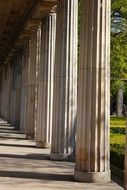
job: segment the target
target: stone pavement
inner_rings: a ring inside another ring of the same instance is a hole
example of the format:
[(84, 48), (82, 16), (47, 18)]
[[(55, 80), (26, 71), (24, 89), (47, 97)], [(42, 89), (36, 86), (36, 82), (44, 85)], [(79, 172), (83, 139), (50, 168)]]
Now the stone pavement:
[(74, 163), (65, 162), (51, 161), (49, 158), (49, 154), (50, 150), (44, 149), (35, 148), (35, 144), (34, 141), (29, 141), (25, 139), (25, 135), (18, 132), (11, 126), (4, 121), (0, 120), (0, 190), (61, 190), (101, 190), (122, 190), (123, 188), (119, 186), (119, 185), (112, 181), (107, 184), (96, 184), (78, 183), (74, 181), (73, 177), (74, 169)]

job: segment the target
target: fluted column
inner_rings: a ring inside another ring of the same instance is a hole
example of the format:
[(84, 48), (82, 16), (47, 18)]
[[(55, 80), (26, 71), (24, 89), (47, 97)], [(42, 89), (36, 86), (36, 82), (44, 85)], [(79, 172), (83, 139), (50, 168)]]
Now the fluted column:
[(5, 101), (4, 97), (6, 97), (5, 93), (5, 89), (6, 77), (6, 68), (7, 67), (3, 66), (1, 79), (2, 81), (1, 80), (2, 84), (1, 95), (1, 117), (5, 119)]
[(52, 138), (51, 155), (51, 159), (60, 160), (67, 159), (71, 159), (73, 155), (74, 151), (75, 143), (75, 127), (76, 123), (77, 101), (77, 24), (78, 0), (58, 0), (57, 11), (56, 39), (56, 49), (54, 71), (54, 88), (53, 111), (53, 127)]
[(1, 73), (2, 74), (1, 79), (1, 89), (2, 87), (1, 92), (1, 117), (6, 120), (9, 121), (9, 108), (10, 92), (10, 64), (6, 65), (4, 65)]
[(76, 153), (75, 180), (79, 181), (92, 182), (106, 182), (110, 180), (109, 149), (109, 112), (110, 108), (109, 104), (110, 90), (110, 68), (109, 70), (110, 55), (110, 0), (97, 0), (99, 1), (91, 0), (83, 0), (82, 3), (82, 24), (81, 28), (80, 45), (80, 58), (79, 73), (78, 100), (77, 123), (77, 130)]
[(6, 80), (5, 75), (6, 70), (5, 72), (5, 66), (3, 67), (2, 78), (2, 86), (1, 99), (1, 117), (5, 119), (4, 116), (6, 115), (4, 115), (5, 101), (4, 97), (5, 95), (5, 82), (6, 81), (5, 78)]
[(15, 93), (16, 97), (15, 106), (15, 124), (18, 128), (19, 130), (20, 122), (20, 114), (21, 98), (21, 81), (22, 65), (22, 49), (18, 49), (20, 50), (17, 50), (15, 57), (14, 63), (15, 65), (15, 73), (14, 71), (15, 77)]
[(29, 54), (28, 71), (27, 88), (27, 99), (26, 114), (27, 112), (26, 119), (26, 135), (27, 139), (34, 139), (35, 131), (35, 104), (36, 82), (36, 60), (37, 42), (37, 33), (36, 28), (35, 28), (32, 33), (31, 38), (29, 42)]
[(15, 104), (16, 100), (15, 85), (16, 77), (14, 73), (15, 68), (14, 65), (13, 60), (11, 63), (11, 79), (10, 88), (11, 86), (10, 95), (10, 123), (14, 124), (15, 122), (15, 112), (16, 108), (15, 110), (16, 102)]
[(41, 34), (38, 36), (40, 39), (41, 44), (39, 45), (40, 47), (40, 61), (38, 73), (38, 96), (37, 115), (36, 135), (36, 146), (39, 147), (45, 148), (50, 147), (51, 142), (52, 126), (52, 114), (53, 94), (53, 78), (55, 50), (55, 44), (56, 24), (56, 14), (52, 12), (49, 16), (45, 17), (42, 19), (42, 23)]
[(26, 132), (26, 116), (27, 112), (26, 114), (27, 100), (27, 85), (28, 71), (28, 67), (29, 51), (29, 42), (27, 39), (24, 43), (23, 59), (22, 62), (23, 60), (22, 67), (22, 78), (21, 93), (21, 102), (20, 117), (20, 131), (25, 132)]
[(14, 68), (13, 63), (11, 63), (11, 81), (10, 88), (11, 86), (10, 95), (10, 123), (13, 123), (14, 125), (15, 119), (15, 98), (16, 100), (15, 94), (15, 90), (14, 85), (15, 87), (14, 83), (15, 79), (14, 81), (14, 76), (13, 72)]
[(2, 81), (3, 69), (1, 65), (0, 67), (0, 118), (1, 116), (1, 111), (2, 97)]
[(5, 74), (5, 83), (3, 84), (5, 88), (5, 91), (3, 99), (4, 97), (4, 119), (7, 121), (9, 121), (9, 116), (10, 112), (9, 114), (10, 100), (10, 64), (9, 64), (5, 66), (6, 73)]

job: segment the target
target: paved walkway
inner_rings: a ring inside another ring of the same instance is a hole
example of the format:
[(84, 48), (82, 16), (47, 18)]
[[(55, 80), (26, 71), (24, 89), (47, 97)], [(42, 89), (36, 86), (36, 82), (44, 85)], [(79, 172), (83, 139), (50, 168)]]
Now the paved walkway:
[(25, 135), (21, 134), (12, 127), (5, 122), (0, 119), (0, 190), (120, 190), (124, 189), (112, 181), (107, 184), (94, 184), (78, 183), (73, 180), (73, 171), (74, 165), (73, 163), (63, 162), (50, 161), (49, 154), (50, 150), (38, 149), (34, 147), (35, 143), (32, 141), (25, 140)]

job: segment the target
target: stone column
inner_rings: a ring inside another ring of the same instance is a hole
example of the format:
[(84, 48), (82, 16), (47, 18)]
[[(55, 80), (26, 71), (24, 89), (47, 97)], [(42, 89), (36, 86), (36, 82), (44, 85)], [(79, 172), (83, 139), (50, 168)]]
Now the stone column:
[(1, 65), (0, 67), (0, 118), (1, 116), (1, 111), (2, 97), (2, 81), (3, 69)]
[(29, 42), (29, 57), (28, 68), (28, 72), (27, 89), (27, 103), (26, 114), (27, 112), (26, 119), (26, 135), (27, 139), (34, 139), (35, 129), (35, 99), (36, 81), (36, 60), (37, 42), (37, 32), (36, 28), (35, 28), (32, 33), (31, 38)]
[(3, 99), (3, 79), (4, 71), (4, 67), (1, 68), (1, 74), (0, 72), (1, 76), (1, 97), (0, 110), (0, 116), (2, 119), (3, 113), (2, 113)]
[(1, 92), (1, 117), (6, 120), (9, 121), (9, 108), (10, 92), (10, 64), (6, 64), (6, 66), (4, 63), (3, 69), (1, 75), (2, 73), (1, 80), (1, 85), (2, 83), (1, 89), (2, 87)]
[(20, 114), (21, 98), (21, 81), (22, 65), (22, 49), (18, 49), (20, 50), (17, 50), (15, 57), (14, 63), (15, 65), (15, 93), (16, 97), (15, 106), (15, 124), (18, 128), (19, 130), (20, 122)]
[(15, 51), (14, 55), (13, 60), (12, 58), (10, 73), (11, 74), (10, 81), (10, 103), (9, 101), (10, 107), (10, 117), (9, 115), (10, 119), (10, 122), (14, 124), (19, 130), (20, 118), (20, 110), (21, 94), (21, 73), (22, 69), (21, 71), (22, 65), (22, 48), (20, 47)]
[(10, 94), (10, 123), (14, 124), (14, 120), (15, 110), (15, 98), (16, 100), (15, 95), (14, 85), (15, 87), (14, 83), (15, 79), (14, 81), (14, 72), (13, 74), (14, 70), (14, 65), (12, 61), (10, 65), (11, 67), (11, 78), (10, 89), (11, 87)]
[(3, 100), (4, 102), (4, 119), (7, 121), (9, 121), (9, 112), (10, 98), (10, 64), (9, 64), (5, 66), (5, 71), (6, 69), (5, 74), (5, 83), (3, 84), (5, 89)]
[(27, 99), (27, 86), (28, 70), (28, 65), (29, 53), (28, 55), (29, 51), (29, 44), (28, 42), (30, 41), (26, 40), (24, 43), (23, 59), (22, 68), (22, 78), (21, 93), (21, 102), (20, 117), (20, 131), (25, 132), (26, 132), (26, 115)]
[(78, 29), (77, 25), (78, 17), (77, 19), (78, 5), (78, 0), (58, 0), (57, 13), (56, 36), (56, 49), (54, 71), (54, 83), (53, 114), (53, 127), (52, 138), (51, 155), (51, 159), (57, 160), (72, 159), (74, 151), (75, 143), (75, 132), (77, 105), (77, 29)]
[(7, 121), (10, 122), (10, 109), (11, 95), (11, 65), (10, 67), (11, 62), (10, 60), (10, 63), (8, 65), (9, 69), (8, 67), (8, 83), (7, 88), (8, 92), (6, 92), (7, 94), (8, 99), (7, 102)]
[[(6, 84), (5, 86), (6, 82), (6, 75), (7, 71), (6, 70), (6, 66), (4, 65), (3, 73), (2, 80), (2, 98), (1, 111), (1, 115), (4, 120), (5, 118), (5, 106), (6, 108), (5, 101), (6, 97), (5, 92), (5, 88)], [(4, 97), (5, 97), (5, 98), (4, 99)]]
[(110, 108), (109, 104), (110, 90), (110, 32), (110, 0), (97, 0), (99, 1), (91, 0), (83, 0), (82, 3), (82, 18), (80, 42), (80, 56), (79, 73), (78, 100), (77, 123), (77, 131), (76, 154), (75, 179), (78, 181), (91, 182), (107, 182), (110, 180), (109, 149), (109, 116)]
[(5, 92), (5, 84), (6, 80), (4, 79), (6, 79), (5, 75), (6, 71), (5, 66), (4, 64), (2, 71), (1, 81), (2, 85), (1, 88), (2, 86), (1, 93), (1, 116), (4, 120), (5, 118), (5, 113), (4, 115), (5, 109), (5, 98), (4, 100)]
[(4, 92), (5, 90), (4, 91), (5, 87), (4, 89), (5, 85), (4, 87), (5, 77), (4, 78), (5, 74), (5, 67), (3, 67), (2, 78), (2, 88), (1, 101), (1, 117), (4, 118), (4, 98), (3, 98), (5, 94)]
[(39, 45), (40, 47), (40, 61), (38, 73), (38, 98), (37, 113), (37, 117), (36, 136), (36, 146), (38, 147), (45, 148), (50, 147), (51, 142), (52, 126), (52, 115), (53, 95), (53, 78), (55, 50), (56, 24), (56, 15), (55, 13), (51, 13), (50, 15), (42, 19), (42, 24), (41, 35), (39, 35), (40, 40), (41, 44)]

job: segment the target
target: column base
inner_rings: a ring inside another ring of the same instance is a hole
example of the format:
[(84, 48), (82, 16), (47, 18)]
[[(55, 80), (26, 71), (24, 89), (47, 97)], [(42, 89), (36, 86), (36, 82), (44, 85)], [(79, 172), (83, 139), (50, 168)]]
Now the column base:
[(30, 140), (34, 140), (34, 134), (26, 134), (26, 139)]
[(24, 130), (19, 130), (19, 133), (24, 134), (26, 134), (26, 131)]
[(75, 177), (74, 175), (75, 180), (79, 182), (94, 183), (105, 183), (110, 182), (111, 178), (111, 173), (110, 171), (102, 172), (84, 172), (76, 170), (75, 171)]
[(51, 160), (58, 161), (74, 161), (74, 156), (71, 154), (55, 154), (51, 153), (50, 158)]
[(36, 147), (39, 148), (48, 148), (46, 149), (51, 148), (51, 144), (49, 143), (48, 143), (41, 141), (36, 141)]

